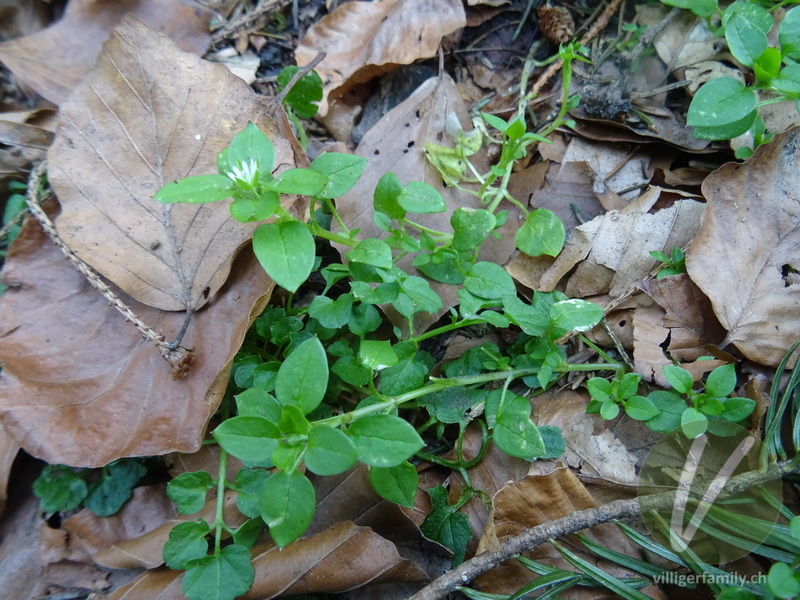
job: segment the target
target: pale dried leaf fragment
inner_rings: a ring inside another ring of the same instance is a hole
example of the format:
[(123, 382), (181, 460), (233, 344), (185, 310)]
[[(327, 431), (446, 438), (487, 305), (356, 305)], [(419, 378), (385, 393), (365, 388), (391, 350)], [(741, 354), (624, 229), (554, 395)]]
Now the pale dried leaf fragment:
[(710, 175), (701, 187), (708, 203), (699, 231), (687, 250), (687, 273), (711, 301), (715, 313), (728, 332), (723, 344), (733, 344), (747, 357), (762, 364), (776, 366), (794, 342), (800, 338), (800, 321), (797, 317), (800, 304), (800, 286), (794, 276), (800, 269), (800, 183), (797, 176), (800, 165), (800, 128), (776, 136), (769, 144), (761, 145), (750, 160), (742, 164), (728, 163)]
[(206, 50), (210, 36), (208, 28), (213, 12), (196, 3), (192, 7), (178, 0), (119, 0), (112, 2), (93, 0), (73, 0), (68, 3), (64, 18), (50, 27), (30, 35), (0, 44), (0, 59), (8, 68), (45, 98), (58, 105), (65, 100), (94, 64), (105, 40), (126, 13), (131, 12), (150, 26), (165, 33), (184, 50), (200, 55)]
[[(179, 381), (173, 380), (169, 366), (131, 324), (125, 322), (114, 308), (69, 264), (36, 223), (29, 219), (9, 252), (3, 271), (3, 282), (8, 288), (0, 299), (0, 363), (4, 369), (0, 378), (0, 421), (7, 432), (31, 454), (46, 461), (84, 467), (99, 467), (121, 457), (156, 455), (174, 451), (193, 452), (199, 449), (208, 418), (213, 415), (226, 389), (230, 364), (255, 314), (260, 314), (274, 285), (250, 252), (241, 253), (227, 283), (202, 311), (195, 314), (183, 342), (186, 347), (199, 346), (191, 375)], [(158, 331), (175, 332), (181, 327), (185, 314), (165, 312), (128, 300), (135, 312)]]
[(319, 116), (327, 115), (328, 100), (342, 95), (353, 85), (364, 82), (389, 70), (396, 64), (410, 64), (419, 59), (431, 58), (435, 55), (443, 37), (465, 26), (466, 18), (462, 2), (458, 0), (380, 0), (376, 2), (351, 2), (341, 5), (331, 14), (323, 18), (312, 26), (298, 45), (295, 54), (298, 65), (302, 66), (314, 59), (318, 52), (327, 52), (327, 57), (316, 68), (323, 81), (323, 99), (319, 104)]
[(0, 515), (2, 515), (8, 497), (7, 486), (12, 466), (20, 448), (19, 444), (7, 433), (0, 424)]
[(634, 212), (635, 204), (624, 212), (612, 211), (576, 228), (571, 239), (554, 264), (541, 279), (541, 290), (553, 290), (562, 277), (577, 265), (577, 269), (568, 280), (565, 293), (572, 297), (582, 297), (607, 293), (614, 297), (618, 297), (629, 291), (640, 281), (647, 277), (656, 262), (648, 253), (653, 250), (668, 252), (675, 246), (683, 246), (691, 240), (697, 230), (704, 205), (692, 200), (678, 200), (674, 205), (651, 214), (646, 212)]
[(162, 204), (151, 198), (163, 185), (188, 176), (216, 173), (216, 155), (252, 120), (271, 138), (276, 152), (275, 166), (295, 166), (294, 149), (251, 89), (223, 66), (211, 64), (182, 51), (163, 35), (151, 30), (133, 16), (127, 16), (112, 35), (93, 70), (61, 108), (62, 124), (48, 155), (49, 179), (62, 204), (62, 213), (56, 221), (57, 232), (77, 256), (138, 301), (166, 311), (199, 310), (226, 281), (235, 252), (249, 239), (256, 224), (242, 224), (230, 217), (228, 201), (203, 204)]

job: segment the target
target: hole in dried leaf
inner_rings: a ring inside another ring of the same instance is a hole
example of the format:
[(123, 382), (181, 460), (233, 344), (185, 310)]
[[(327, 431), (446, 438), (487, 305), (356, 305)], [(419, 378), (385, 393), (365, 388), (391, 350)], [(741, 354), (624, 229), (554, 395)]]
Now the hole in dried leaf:
[(791, 265), (789, 264), (784, 264), (781, 268), (781, 274), (784, 281), (784, 287), (789, 287), (796, 284), (800, 283), (800, 271)]

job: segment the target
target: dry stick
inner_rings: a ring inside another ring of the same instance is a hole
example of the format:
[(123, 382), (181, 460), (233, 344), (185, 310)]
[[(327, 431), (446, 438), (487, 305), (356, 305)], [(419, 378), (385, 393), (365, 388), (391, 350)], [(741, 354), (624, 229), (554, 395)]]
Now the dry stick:
[(38, 190), (46, 168), (46, 162), (42, 161), (31, 170), (26, 196), (26, 202), (30, 211), (50, 238), (73, 265), (108, 301), (119, 312), (141, 332), (145, 339), (154, 344), (162, 357), (166, 359), (172, 368), (172, 375), (175, 380), (185, 377), (189, 370), (193, 357), (193, 350), (176, 345), (166, 343), (164, 335), (158, 334), (141, 320), (110, 288), (95, 271), (76, 255), (60, 237), (53, 223), (41, 208)]
[[(598, 18), (590, 30), (581, 38), (580, 43), (585, 44), (595, 37), (600, 31), (606, 27), (612, 16), (617, 9), (622, 0), (612, 0), (609, 5)], [(539, 78), (529, 94), (525, 94), (523, 89), (520, 95), (525, 96), (535, 97), (548, 82), (558, 71), (562, 65), (562, 60), (558, 59), (553, 63), (548, 68)]]
[[(578, 531), (615, 520), (634, 520), (651, 511), (667, 510), (675, 505), (676, 490), (629, 500), (617, 500), (599, 507), (575, 512), (562, 518), (536, 526), (502, 543), (497, 551), (480, 554), (437, 579), (406, 600), (437, 600), (505, 561), (547, 542)], [(773, 464), (763, 471), (753, 470), (731, 478), (716, 500), (721, 500), (776, 479), (798, 469), (789, 470), (791, 462), (779, 464)]]
[(275, 10), (281, 10), (290, 4), (292, 0), (262, 0), (253, 10), (228, 23), (223, 27), (212, 35), (211, 40), (211, 46), (213, 47), (251, 25), (252, 23), (265, 14)]
[(322, 52), (318, 52), (314, 59), (299, 69), (281, 91), (271, 100), (277, 104), (281, 104), (286, 96), (301, 78), (310, 72), (316, 66), (325, 59), (328, 53)]

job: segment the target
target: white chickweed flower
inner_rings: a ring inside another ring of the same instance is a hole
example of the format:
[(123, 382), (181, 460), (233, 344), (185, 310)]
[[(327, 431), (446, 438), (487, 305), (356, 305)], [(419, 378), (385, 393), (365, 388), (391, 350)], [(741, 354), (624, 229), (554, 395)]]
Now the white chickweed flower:
[(227, 173), (228, 177), (232, 179), (235, 183), (238, 180), (250, 187), (253, 188), (258, 184), (258, 164), (253, 158), (248, 161), (246, 162), (240, 162), (238, 166), (234, 166), (231, 172)]

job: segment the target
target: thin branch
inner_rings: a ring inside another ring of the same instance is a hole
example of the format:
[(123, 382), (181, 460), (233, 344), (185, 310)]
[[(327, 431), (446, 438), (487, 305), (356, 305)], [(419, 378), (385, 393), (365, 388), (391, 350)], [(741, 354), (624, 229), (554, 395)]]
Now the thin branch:
[(292, 0), (262, 0), (253, 10), (228, 23), (211, 36), (211, 47), (214, 47), (225, 40), (233, 37), (251, 25), (259, 18), (268, 13), (273, 11), (282, 10), (291, 3)]
[[(407, 600), (437, 600), (511, 558), (534, 549), (552, 539), (557, 539), (578, 531), (615, 520), (632, 520), (641, 518), (642, 514), (655, 510), (664, 510), (674, 506), (676, 490), (628, 500), (618, 500), (599, 507), (575, 512), (562, 518), (539, 525), (503, 542), (497, 551), (482, 553), (440, 577), (412, 596)], [(720, 500), (738, 494), (746, 490), (774, 480), (791, 471), (784, 471), (784, 465), (772, 464), (764, 471), (756, 470), (747, 472), (730, 479), (724, 490), (716, 499)]]

